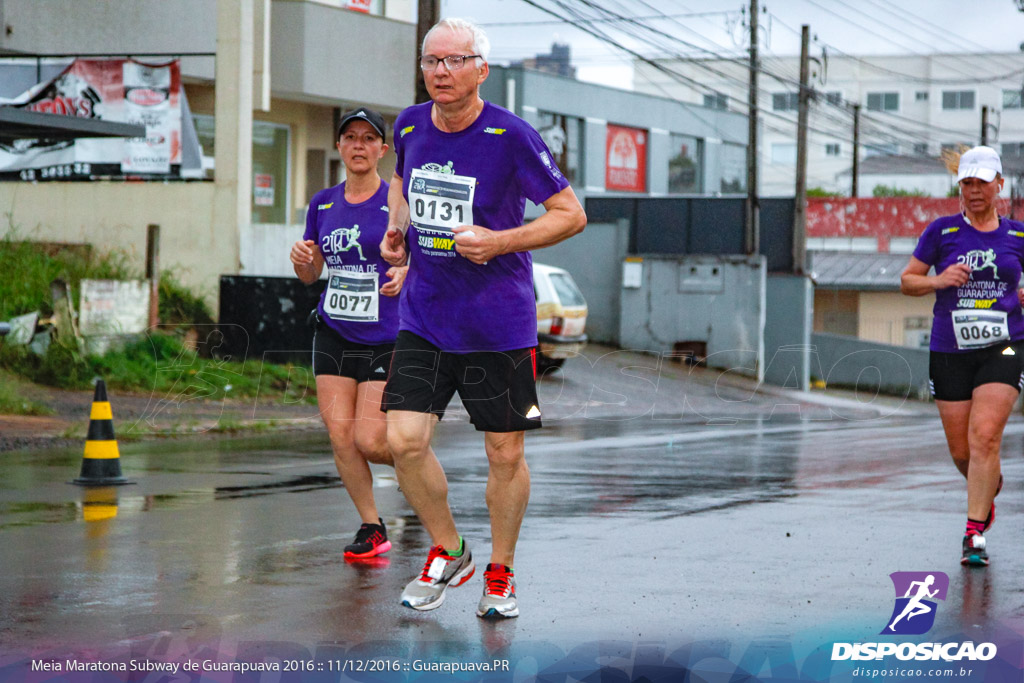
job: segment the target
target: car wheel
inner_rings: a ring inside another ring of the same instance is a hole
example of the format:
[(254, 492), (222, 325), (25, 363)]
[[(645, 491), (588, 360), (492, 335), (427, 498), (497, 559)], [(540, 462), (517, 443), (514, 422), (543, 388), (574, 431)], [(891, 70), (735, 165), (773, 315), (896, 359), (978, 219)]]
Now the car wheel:
[(553, 359), (546, 356), (542, 353), (538, 351), (536, 357), (538, 374), (542, 374), (549, 370), (554, 370), (562, 367), (565, 359)]

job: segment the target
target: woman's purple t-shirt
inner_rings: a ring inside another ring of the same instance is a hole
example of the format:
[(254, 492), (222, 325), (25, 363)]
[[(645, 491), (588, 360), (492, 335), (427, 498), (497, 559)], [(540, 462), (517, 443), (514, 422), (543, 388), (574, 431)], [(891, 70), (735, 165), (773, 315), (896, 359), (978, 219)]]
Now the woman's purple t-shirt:
[(925, 229), (913, 254), (915, 258), (934, 268), (937, 275), (955, 263), (964, 263), (971, 268), (970, 280), (962, 287), (949, 287), (936, 291), (930, 350), (940, 352), (965, 352), (1006, 341), (1024, 339), (1024, 320), (1017, 294), (1024, 258), (1024, 224), (1001, 217), (998, 228), (989, 232), (978, 231), (959, 214), (937, 219)]
[(456, 253), (452, 228), (458, 225), (477, 225), (498, 231), (522, 226), (526, 199), (539, 205), (569, 186), (538, 133), (526, 122), (501, 107), (485, 102), (482, 113), (467, 129), (453, 134), (440, 131), (431, 121), (431, 101), (405, 109), (395, 123), (396, 174), (403, 179), (403, 192), (410, 206), (411, 225), (407, 237), (411, 260), (400, 303), (401, 329), (415, 333), (445, 351), (464, 353), (474, 351), (503, 351), (536, 346), (537, 326), (531, 255), (527, 252), (503, 254), (480, 266)]
[(308, 209), (304, 239), (316, 241), (328, 269), (327, 286), (318, 305), (318, 312), (325, 323), (348, 341), (368, 345), (394, 343), (398, 329), (398, 297), (381, 296), (378, 289), (389, 281), (386, 275), (390, 265), (381, 258), (379, 246), (387, 227), (389, 213), (387, 204), (388, 184), (382, 180), (380, 186), (372, 197), (358, 204), (351, 204), (344, 199), (345, 183), (322, 190), (314, 196)]

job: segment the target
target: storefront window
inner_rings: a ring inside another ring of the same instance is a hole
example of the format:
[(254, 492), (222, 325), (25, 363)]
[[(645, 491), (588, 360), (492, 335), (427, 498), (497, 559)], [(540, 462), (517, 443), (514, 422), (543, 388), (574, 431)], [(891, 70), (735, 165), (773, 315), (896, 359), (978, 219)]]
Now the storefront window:
[(252, 219), (254, 223), (268, 223), (283, 224), (287, 222), (287, 199), (289, 171), (289, 130), (287, 126), (259, 121), (253, 121), (252, 167), (253, 177), (253, 186)]
[(582, 181), (581, 172), (581, 156), (583, 129), (581, 118), (546, 112), (540, 112), (538, 116), (538, 131), (551, 152), (559, 169), (570, 183), (575, 184)]
[(668, 192), (675, 194), (698, 194), (702, 192), (703, 160), (703, 141), (694, 137), (678, 134), (671, 134), (671, 141), (672, 155), (668, 162)]

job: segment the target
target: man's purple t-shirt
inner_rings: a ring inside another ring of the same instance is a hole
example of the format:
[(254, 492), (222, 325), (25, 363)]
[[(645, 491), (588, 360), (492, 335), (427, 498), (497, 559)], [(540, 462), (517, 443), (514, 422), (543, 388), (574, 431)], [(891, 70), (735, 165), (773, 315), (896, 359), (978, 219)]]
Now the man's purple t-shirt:
[(504, 109), (485, 101), (482, 113), (467, 129), (453, 134), (440, 131), (431, 121), (431, 101), (405, 109), (395, 123), (396, 174), (403, 179), (403, 192), (409, 204), (411, 224), (407, 237), (411, 260), (400, 303), (401, 329), (416, 333), (444, 351), (463, 353), (474, 351), (502, 351), (537, 346), (536, 308), (532, 277), (532, 258), (528, 252), (503, 254), (480, 266), (456, 253), (452, 228), (459, 225), (477, 225), (498, 231), (522, 226), (526, 199), (539, 205), (569, 186), (538, 133), (526, 122)]
[(398, 297), (381, 296), (378, 289), (390, 280), (385, 276), (390, 266), (381, 256), (379, 246), (388, 224), (388, 184), (382, 180), (380, 186), (372, 197), (358, 204), (351, 204), (345, 200), (345, 183), (321, 191), (314, 196), (307, 211), (306, 228), (303, 239), (316, 241), (328, 270), (327, 285), (318, 305), (319, 314), (324, 322), (348, 341), (368, 345), (394, 343), (398, 329)]
[(966, 222), (962, 214), (938, 218), (925, 229), (913, 254), (915, 258), (934, 268), (937, 275), (955, 263), (964, 263), (972, 269), (970, 279), (964, 286), (939, 289), (936, 293), (930, 350), (940, 352), (965, 352), (1006, 341), (1024, 339), (1024, 320), (1017, 294), (1024, 258), (1024, 224), (1001, 217), (997, 230), (989, 232), (979, 231)]

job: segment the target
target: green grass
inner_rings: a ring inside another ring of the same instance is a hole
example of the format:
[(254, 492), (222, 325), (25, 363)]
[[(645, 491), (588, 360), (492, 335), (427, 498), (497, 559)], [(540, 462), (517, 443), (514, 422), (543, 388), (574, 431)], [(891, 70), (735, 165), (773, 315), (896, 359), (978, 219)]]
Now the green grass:
[(25, 382), (6, 372), (0, 370), (0, 414), (13, 415), (28, 415), (35, 416), (50, 415), (54, 412), (44, 405), (27, 398), (23, 395)]
[[(315, 383), (305, 367), (271, 364), (260, 361), (230, 362), (202, 356), (189, 348), (184, 339), (188, 328), (213, 324), (213, 318), (202, 296), (184, 287), (170, 271), (161, 273), (159, 314), (164, 333), (146, 335), (120, 349), (101, 356), (85, 356), (67, 332), (53, 340), (44, 356), (35, 355), (26, 347), (0, 342), (0, 369), (34, 382), (66, 389), (89, 389), (94, 377), (102, 377), (111, 389), (161, 393), (170, 400), (213, 400), (260, 397), (282, 399), (287, 403), (315, 403)], [(67, 282), (77, 303), (79, 282), (83, 279), (138, 279), (140, 275), (131, 269), (127, 255), (118, 252), (102, 254), (85, 245), (51, 245), (22, 241), (12, 227), (0, 240), (0, 321), (39, 310), (44, 318), (53, 312), (49, 283), (58, 278)], [(0, 391), (0, 412), (41, 409), (21, 401), (16, 388), (6, 387), (13, 383), (4, 381)]]

